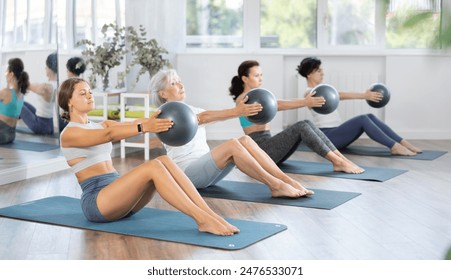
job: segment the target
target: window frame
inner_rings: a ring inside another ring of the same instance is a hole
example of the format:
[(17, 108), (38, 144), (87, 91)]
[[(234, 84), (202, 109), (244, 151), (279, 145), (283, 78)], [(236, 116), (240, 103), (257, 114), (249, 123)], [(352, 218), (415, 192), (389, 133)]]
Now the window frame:
[[(0, 2), (0, 45), (3, 52), (29, 50), (43, 50), (51, 48), (57, 45), (64, 51), (70, 52), (77, 49), (75, 45), (76, 41), (75, 34), (75, 0), (64, 0), (66, 5), (65, 14), (65, 34), (67, 34), (65, 47), (59, 45), (59, 41), (57, 32), (55, 33), (53, 29), (58, 27), (53, 26), (53, 14), (56, 10), (57, 0), (44, 0), (45, 5), (44, 10), (44, 35), (44, 44), (30, 44), (30, 29), (31, 21), (27, 19), (25, 28), (27, 33), (26, 42), (17, 46), (14, 42), (14, 47), (10, 46), (5, 46), (4, 43), (6, 32), (5, 28), (6, 14), (6, 5), (14, 5), (14, 12), (16, 13), (18, 1), (14, 0), (4, 0)], [(91, 17), (92, 25), (90, 32), (95, 43), (98, 44), (100, 39), (97, 36), (100, 31), (98, 26), (96, 17)], [(123, 6), (120, 2), (125, 0), (115, 0), (115, 21), (122, 24), (123, 18), (122, 13)], [(92, 14), (97, 14), (97, 0), (91, 0), (91, 4)], [(17, 35), (17, 15), (14, 15), (13, 25), (14, 39)], [(27, 18), (30, 18), (30, 4), (32, 0), (27, 0)], [(52, 34), (56, 34), (54, 40), (56, 42), (52, 42)]]
[(315, 48), (264, 48), (260, 47), (261, 40), (260, 29), (260, 13), (255, 13), (255, 11), (260, 11), (260, 0), (247, 0), (243, 2), (243, 48), (193, 48), (185, 46), (185, 53), (233, 53), (231, 54), (244, 53), (275, 54), (292, 55), (297, 55), (301, 54), (306, 55), (323, 55), (327, 54), (336, 55), (355, 55), (376, 56), (392, 54), (396, 55), (400, 54), (407, 55), (421, 55), (439, 53), (443, 53), (443, 49), (436, 50), (429, 48), (425, 49), (417, 48), (402, 48), (398, 49), (386, 48), (385, 43), (385, 30), (386, 26), (384, 5), (384, 1), (375, 0), (375, 44), (366, 46), (356, 45), (348, 45), (338, 46), (329, 44), (328, 32), (326, 27), (324, 21), (328, 14), (328, 0), (317, 0), (317, 43)]
[[(31, 44), (30, 39), (31, 21), (29, 20), (30, 16), (30, 6), (31, 0), (27, 0), (27, 9), (26, 13), (27, 15), (27, 19), (25, 29), (27, 33), (26, 39), (25, 43), (19, 44), (17, 46), (15, 41), (14, 43), (14, 47), (4, 45), (5, 36), (5, 32), (6, 10), (7, 1), (14, 6), (13, 33), (14, 33), (13, 37), (16, 41), (17, 33), (17, 8), (18, 2), (14, 0), (5, 0), (1, 1), (0, 10), (1, 19), (0, 24), (1, 34), (0, 39), (0, 46), (2, 51), (6, 52), (10, 50), (18, 51), (25, 50), (40, 50), (52, 48), (56, 43), (51, 43), (52, 37), (52, 14), (54, 2), (56, 0), (44, 0), (44, 30), (46, 30), (44, 33), (44, 44)], [(55, 37), (55, 42), (57, 39)]]

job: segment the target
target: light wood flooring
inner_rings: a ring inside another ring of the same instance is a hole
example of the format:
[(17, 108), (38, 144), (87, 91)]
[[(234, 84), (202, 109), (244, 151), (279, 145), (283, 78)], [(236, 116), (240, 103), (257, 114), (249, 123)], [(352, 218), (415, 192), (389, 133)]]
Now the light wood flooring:
[[(135, 237), (9, 219), (0, 217), (0, 259), (7, 260), (41, 259), (102, 260), (130, 259), (191, 260), (289, 260), (439, 260), (444, 258), (451, 245), (451, 154), (447, 154), (437, 159), (430, 161), (354, 156), (348, 157), (362, 166), (381, 166), (410, 170), (402, 175), (382, 183), (302, 175), (290, 175), (310, 188), (359, 192), (361, 195), (331, 210), (325, 210), (234, 201), (206, 198), (209, 205), (222, 216), (239, 219), (285, 224), (289, 229), (241, 250), (228, 251)], [(81, 191), (72, 174), (66, 170), (0, 186), (0, 208), (50, 196), (62, 195), (79, 198)], [(116, 157), (113, 162), (120, 172), (125, 172), (143, 162), (143, 152), (136, 152), (123, 159)], [(411, 141), (423, 149), (451, 151), (451, 140)], [(308, 152), (296, 152), (292, 159), (323, 161), (319, 156)], [(148, 206), (165, 209), (173, 209), (157, 195)], [(251, 181), (248, 177), (235, 169), (226, 179)], [(161, 153), (160, 149), (151, 149), (151, 158)], [(18, 155), (15, 164), (25, 161), (27, 157)], [(363, 139), (358, 144), (372, 145), (371, 141)], [(5, 158), (6, 151), (0, 148), (1, 157)], [(210, 141), (212, 147), (221, 141)], [(6, 163), (4, 159), (1, 167), (5, 169)], [(41, 157), (46, 158), (48, 154), (43, 153)]]

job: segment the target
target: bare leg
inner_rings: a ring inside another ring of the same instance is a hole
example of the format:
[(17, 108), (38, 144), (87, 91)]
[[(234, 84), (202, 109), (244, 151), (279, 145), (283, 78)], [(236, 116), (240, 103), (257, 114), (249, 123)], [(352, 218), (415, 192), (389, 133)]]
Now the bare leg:
[(416, 147), (412, 144), (406, 140), (404, 139), (400, 141), (400, 144), (405, 147), (411, 151), (415, 153), (422, 153), (422, 150)]
[(359, 174), (364, 172), (364, 169), (355, 164), (344, 156), (337, 149), (326, 154), (325, 158), (329, 160), (333, 165), (334, 171), (341, 172), (343, 172), (353, 174)]
[(305, 195), (305, 191), (295, 188), (269, 173), (268, 173), (240, 142), (236, 139), (232, 139), (212, 149), (211, 152), (212, 156), (218, 167), (222, 169), (229, 163), (233, 161), (239, 170), (240, 170), (247, 175), (267, 185), (270, 189), (273, 197), (289, 197), (296, 198)]
[(189, 179), (185, 174), (168, 156), (162, 156), (158, 158), (165, 166), (169, 171), (174, 179), (193, 202), (200, 208), (223, 223), (227, 228), (231, 229), (234, 233), (238, 233), (239, 229), (234, 226), (230, 224), (212, 210), (205, 201), (200, 195), (195, 187)]
[(267, 154), (248, 136), (244, 136), (240, 138), (239, 137), (239, 141), (242, 145), (255, 159), (262, 167), (266, 171), (275, 177), (292, 186), (293, 187), (302, 191), (304, 195), (310, 195), (314, 194), (314, 192), (305, 188), (298, 182), (283, 172)]
[[(201, 208), (192, 200), (176, 181), (163, 163), (158, 160), (151, 160), (139, 166), (115, 181), (100, 191), (97, 198), (97, 202), (99, 209), (103, 216), (109, 220), (115, 220), (124, 216), (132, 210), (137, 209), (137, 205), (145, 205), (144, 202), (150, 198), (154, 191), (154, 186), (160, 194), (162, 198), (177, 209), (193, 218), (198, 225), (199, 231), (207, 232), (218, 235), (232, 235), (234, 230), (225, 226), (223, 223)], [(193, 184), (189, 185), (195, 190)], [(148, 183), (153, 181), (153, 185)]]

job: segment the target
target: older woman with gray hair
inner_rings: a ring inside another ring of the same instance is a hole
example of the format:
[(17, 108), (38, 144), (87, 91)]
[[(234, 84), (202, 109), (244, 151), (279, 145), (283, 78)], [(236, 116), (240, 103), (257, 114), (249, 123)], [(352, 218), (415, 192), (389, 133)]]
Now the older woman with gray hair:
[[(213, 185), (225, 177), (235, 166), (245, 174), (267, 185), (271, 192), (272, 197), (290, 197), (295, 198), (313, 194), (313, 191), (304, 188), (301, 184), (285, 174), (257, 144), (249, 136), (244, 136), (237, 139), (231, 139), (211, 149), (207, 142), (205, 125), (212, 122), (225, 120), (242, 116), (249, 116), (258, 114), (262, 109), (260, 104), (246, 104), (247, 99), (243, 99), (236, 107), (230, 109), (216, 110), (205, 110), (187, 104), (198, 117), (198, 130), (193, 139), (185, 145), (179, 146), (172, 146), (164, 144), (168, 156), (179, 166), (198, 189)], [(161, 70), (151, 78), (149, 89), (154, 105), (159, 106), (167, 102), (176, 101), (183, 102), (186, 96), (185, 89), (176, 71), (172, 69), (168, 70)]]

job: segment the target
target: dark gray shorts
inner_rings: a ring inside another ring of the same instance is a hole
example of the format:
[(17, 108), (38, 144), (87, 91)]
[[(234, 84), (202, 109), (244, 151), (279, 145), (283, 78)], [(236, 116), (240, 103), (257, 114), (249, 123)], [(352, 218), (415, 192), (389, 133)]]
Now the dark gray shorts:
[[(98, 208), (96, 200), (98, 194), (103, 188), (107, 186), (120, 177), (120, 175), (116, 172), (112, 172), (114, 173), (109, 173), (92, 177), (87, 179), (80, 183), (82, 189), (81, 204), (82, 210), (87, 219), (92, 222), (105, 223), (110, 221), (104, 218), (100, 212)], [(125, 217), (129, 217), (135, 213), (131, 212)]]
[(210, 151), (198, 159), (194, 161), (186, 168), (184, 172), (194, 185), (198, 189), (205, 188), (216, 183), (226, 176), (233, 169), (235, 165), (231, 164), (227, 165), (223, 170), (219, 169), (216, 164), (211, 155)]

